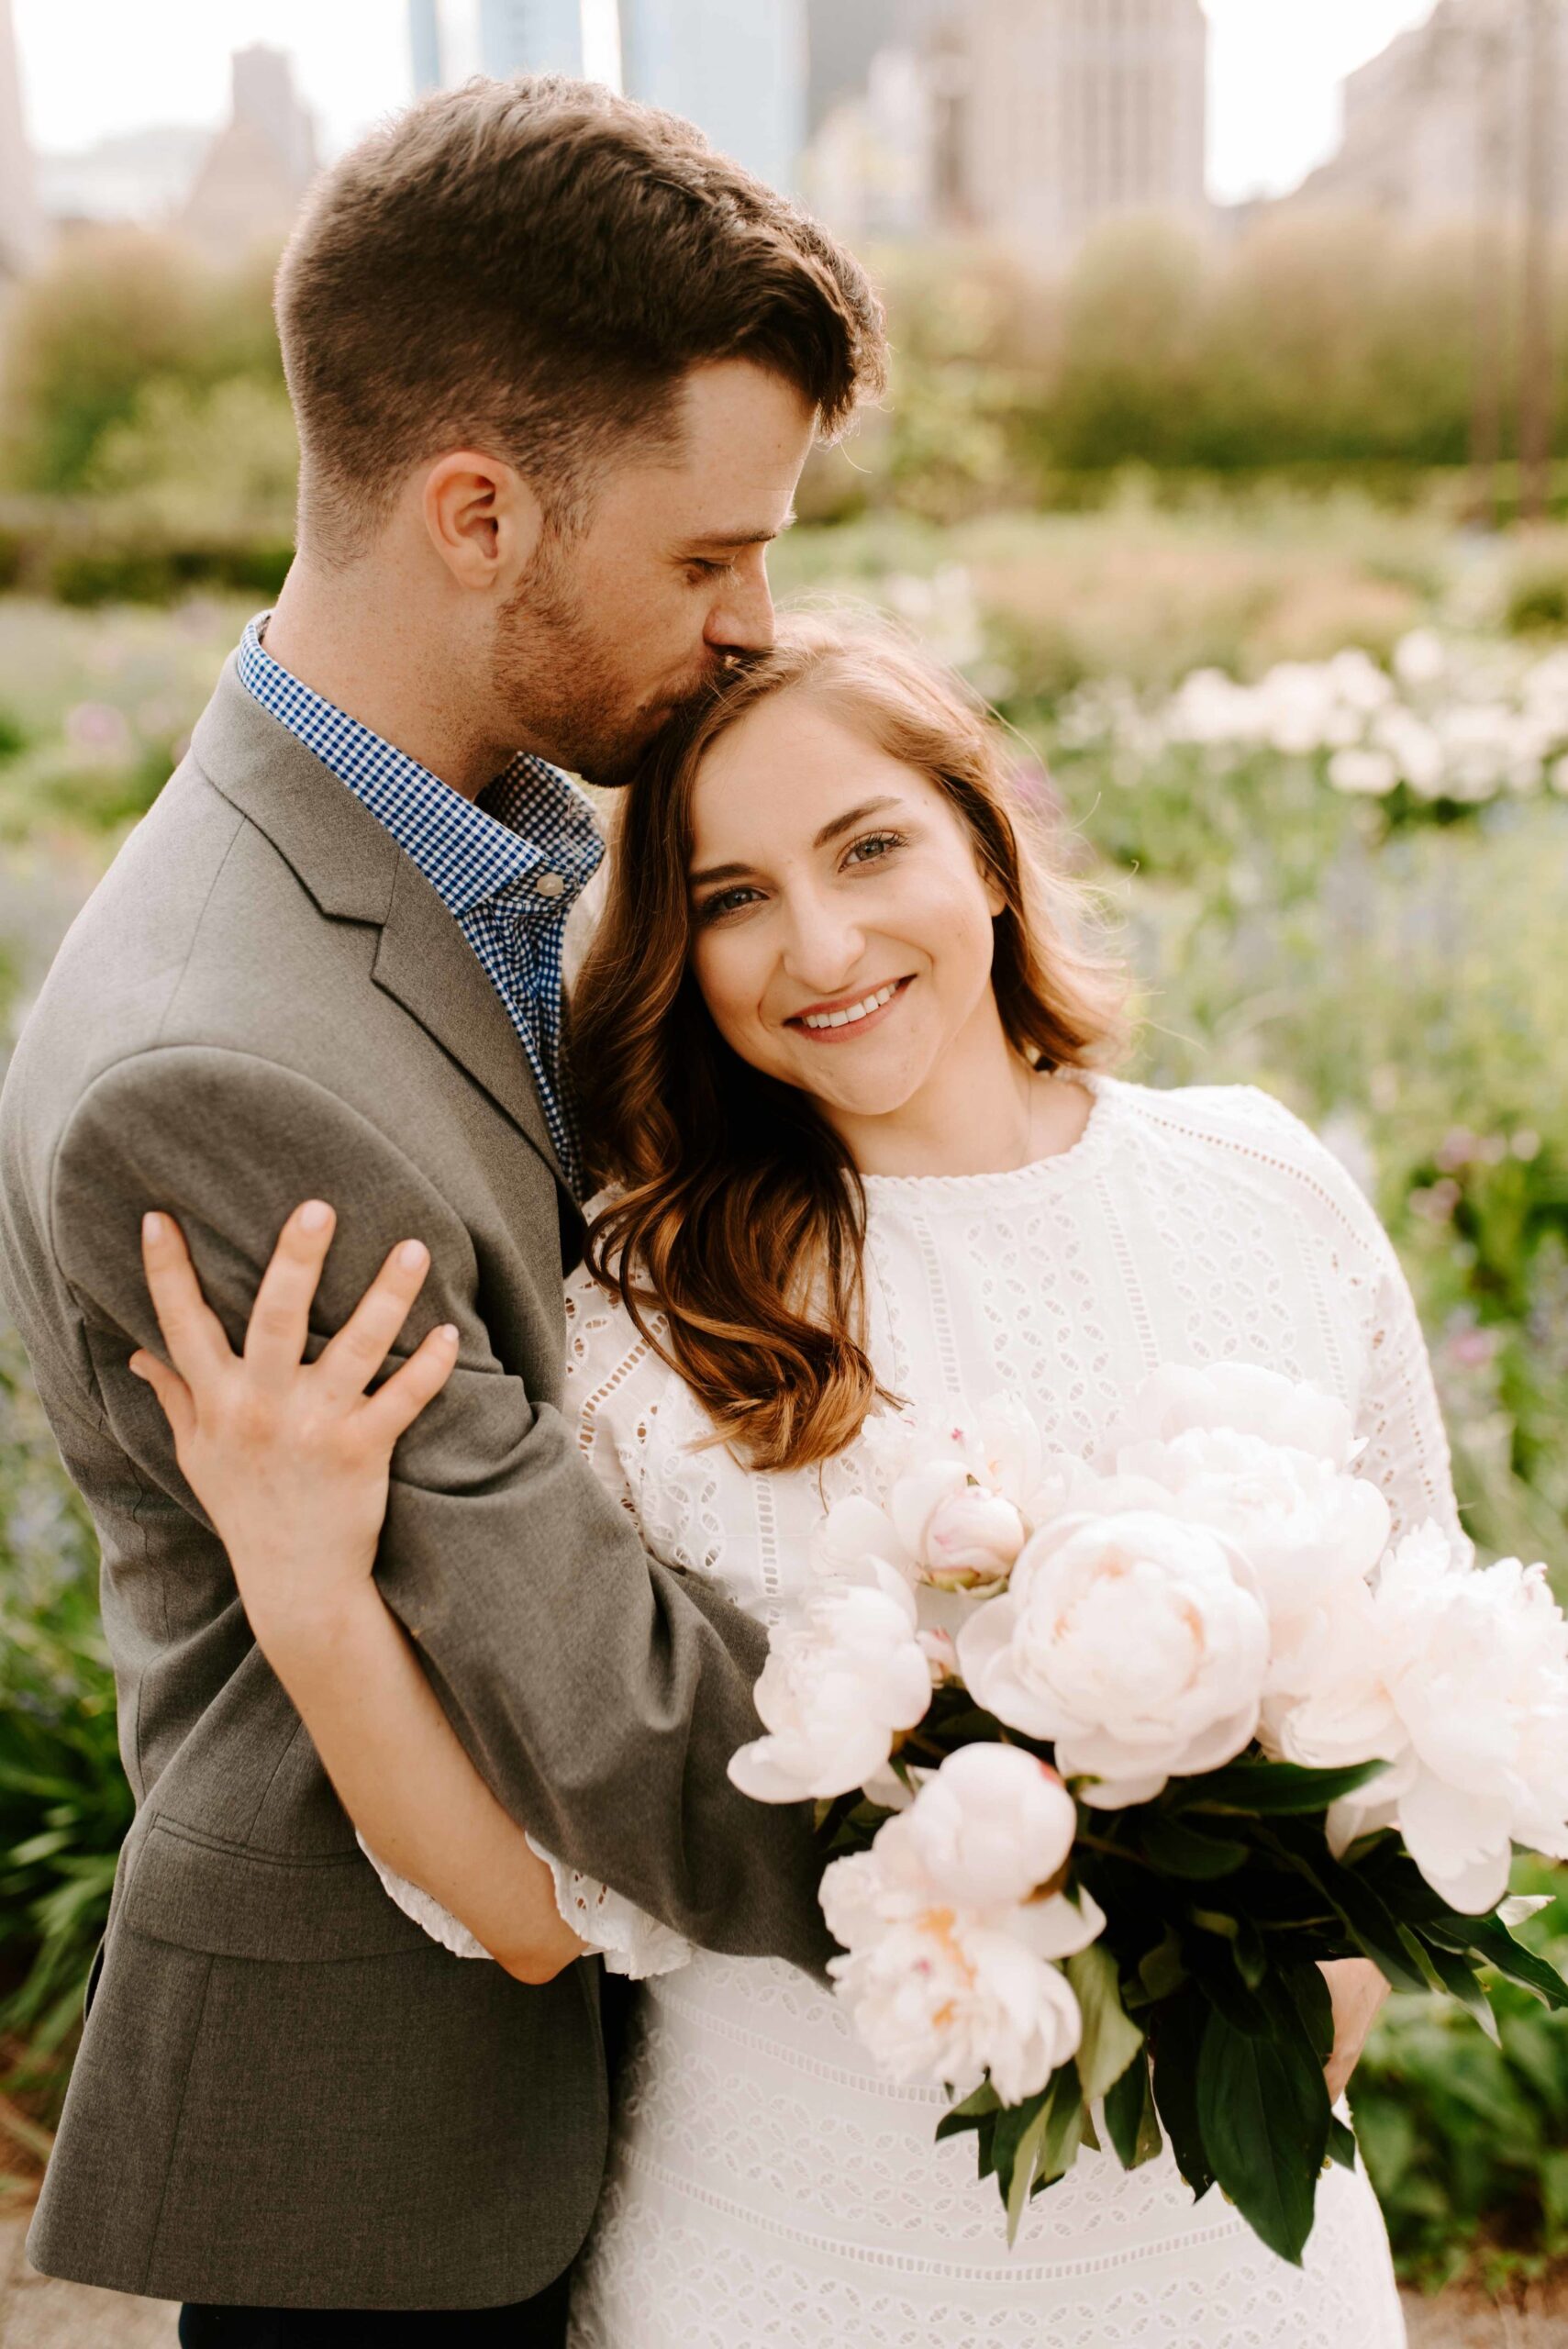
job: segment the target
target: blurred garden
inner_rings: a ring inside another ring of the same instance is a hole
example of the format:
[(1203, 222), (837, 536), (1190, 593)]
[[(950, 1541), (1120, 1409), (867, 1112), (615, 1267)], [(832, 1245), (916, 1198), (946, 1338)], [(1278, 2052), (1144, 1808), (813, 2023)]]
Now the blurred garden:
[[(1472, 470), (1471, 270), (1452, 246), (1333, 217), (1278, 221), (1215, 253), (1138, 223), (1102, 232), (1063, 285), (1036, 285), (984, 251), (886, 262), (897, 372), (887, 407), (813, 464), (773, 573), (781, 596), (859, 596), (896, 611), (965, 670), (1014, 729), (1018, 789), (1098, 885), (1137, 974), (1142, 1024), (1134, 1073), (1162, 1084), (1254, 1082), (1310, 1119), (1374, 1197), (1407, 1264), (1429, 1338), (1469, 1528), (1485, 1553), (1545, 1558), (1568, 1601), (1568, 469), (1553, 483), (1548, 519), (1524, 528), (1507, 442), (1485, 480)], [(260, 267), (220, 277), (149, 234), (77, 237), (0, 318), (0, 982), (13, 1029), (77, 903), (164, 780), (247, 614), (265, 601), (288, 563), (295, 451)], [(23, 2192), (46, 2145), (128, 1803), (115, 1755), (112, 1693), (96, 1626), (91, 1537), (59, 1472), (14, 1341), (0, 1338), (0, 2159)], [(1568, 2021), (1505, 1989), (1494, 2042), (1458, 2007), (1395, 2000), (1356, 2085), (1356, 2120), (1407, 2276), (1430, 2285), (1462, 2272), (1493, 2285), (1568, 2258)], [(1568, 1904), (1559, 1898), (1528, 1931), (1568, 1964)], [(1553, 1870), (1521, 1861), (1518, 1889), (1556, 1890)]]

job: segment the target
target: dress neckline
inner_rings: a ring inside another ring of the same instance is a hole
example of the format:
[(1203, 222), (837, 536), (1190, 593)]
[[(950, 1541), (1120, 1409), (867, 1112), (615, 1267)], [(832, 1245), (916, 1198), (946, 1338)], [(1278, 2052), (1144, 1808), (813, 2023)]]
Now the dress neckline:
[(1117, 1101), (1117, 1081), (1097, 1071), (1063, 1067), (1055, 1073), (1060, 1079), (1080, 1085), (1092, 1096), (1089, 1115), (1078, 1138), (1066, 1148), (1010, 1169), (959, 1174), (863, 1174), (861, 1178), (869, 1203), (923, 1197), (978, 1201), (993, 1196), (1002, 1197), (1074, 1178), (1095, 1164), (1106, 1149)]

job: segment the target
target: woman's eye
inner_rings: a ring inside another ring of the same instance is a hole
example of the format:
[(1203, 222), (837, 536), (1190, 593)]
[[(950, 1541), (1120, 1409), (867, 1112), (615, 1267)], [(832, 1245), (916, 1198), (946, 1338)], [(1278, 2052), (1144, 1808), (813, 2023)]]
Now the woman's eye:
[(880, 861), (903, 843), (903, 836), (893, 832), (884, 832), (868, 836), (855, 841), (847, 852), (845, 863), (864, 864)]
[(747, 903), (756, 899), (760, 893), (749, 887), (738, 887), (718, 894), (703, 901), (698, 910), (698, 920), (704, 924), (722, 918), (728, 914), (741, 910)]

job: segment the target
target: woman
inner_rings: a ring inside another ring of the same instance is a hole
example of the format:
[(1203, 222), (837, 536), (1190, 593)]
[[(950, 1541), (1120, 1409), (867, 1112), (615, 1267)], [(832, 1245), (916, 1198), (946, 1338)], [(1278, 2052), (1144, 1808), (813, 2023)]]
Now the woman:
[[(798, 622), (631, 791), (605, 918), (573, 1005), (585, 1123), (609, 1186), (592, 1218), (588, 1265), (569, 1283), (570, 1385), (584, 1453), (661, 1557), (720, 1578), (741, 1604), (773, 1620), (803, 1586), (811, 1530), (826, 1503), (861, 1485), (862, 1423), (886, 1397), (937, 1410), (1006, 1391), (1029, 1402), (1050, 1446), (1091, 1454), (1130, 1387), (1160, 1361), (1251, 1360), (1329, 1389), (1351, 1406), (1398, 1528), (1437, 1515), (1461, 1542), (1430, 1376), (1407, 1290), (1375, 1217), (1328, 1152), (1283, 1108), (1246, 1087), (1160, 1093), (1090, 1070), (1118, 1041), (1118, 991), (1108, 966), (1077, 941), (1073, 891), (1036, 864), (1009, 811), (997, 737), (961, 688), (894, 640)], [(1382, 2219), (1363, 2174), (1329, 2173), (1303, 2269), (1277, 2261), (1215, 2193), (1195, 2206), (1168, 2154), (1130, 2175), (1094, 2154), (1031, 2208), (1009, 2254), (995, 2196), (963, 2143), (931, 2143), (943, 2094), (883, 2079), (825, 1992), (784, 1965), (695, 1953), (605, 1889), (554, 1869), (488, 1798), (370, 1579), (392, 1442), (450, 1371), (452, 1333), (436, 1331), (369, 1402), (362, 1397), (420, 1284), (423, 1252), (406, 1248), (313, 1368), (298, 1366), (331, 1217), (318, 1202), (292, 1221), (264, 1283), (242, 1363), (202, 1308), (178, 1235), (162, 1224), (148, 1263), (177, 1372), (139, 1356), (173, 1420), (183, 1466), (229, 1545), (247, 1610), (395, 1896), (451, 1947), (538, 1979), (588, 1945), (648, 1981), (623, 2077), (617, 2151), (573, 2299), (576, 2349), (813, 2344), (1276, 2343), (1283, 2349), (1383, 2349), (1404, 2339)], [(1336, 1969), (1335, 2093), (1353, 2063), (1383, 1986), (1361, 1965)]]

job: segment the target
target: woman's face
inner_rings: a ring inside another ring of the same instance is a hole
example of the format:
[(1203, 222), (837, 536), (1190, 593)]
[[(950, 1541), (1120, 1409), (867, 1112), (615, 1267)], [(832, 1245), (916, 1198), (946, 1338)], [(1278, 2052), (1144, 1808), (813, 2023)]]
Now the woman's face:
[(694, 975), (720, 1034), (742, 1060), (851, 1119), (891, 1116), (908, 1106), (964, 1046), (971, 1026), (995, 1014), (991, 994), (994, 918), (1004, 900), (982, 873), (966, 825), (929, 777), (891, 757), (851, 724), (831, 698), (803, 685), (772, 695), (720, 736), (702, 763), (694, 788), (691, 885)]

